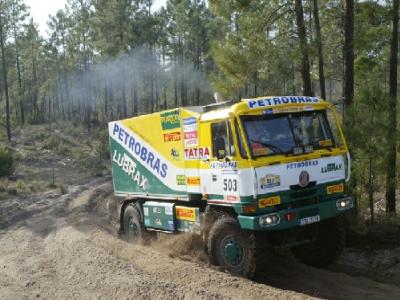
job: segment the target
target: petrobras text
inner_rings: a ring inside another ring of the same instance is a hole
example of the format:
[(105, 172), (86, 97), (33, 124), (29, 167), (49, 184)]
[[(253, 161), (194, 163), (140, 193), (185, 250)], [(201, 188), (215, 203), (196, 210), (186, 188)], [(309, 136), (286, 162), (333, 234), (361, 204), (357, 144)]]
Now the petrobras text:
[(319, 103), (320, 101), (317, 97), (297, 96), (288, 96), (286, 97), (274, 97), (259, 99), (249, 99), (247, 100), (248, 106), (250, 109), (270, 106), (275, 106), (287, 104), (308, 104), (313, 103), (311, 104)]
[(145, 164), (151, 169), (159, 174), (164, 179), (167, 175), (168, 168), (167, 164), (161, 162), (161, 159), (156, 156), (153, 152), (144, 145), (139, 142), (131, 133), (125, 130), (116, 123), (113, 123), (112, 137), (117, 140), (117, 139), (125, 145), (130, 151), (133, 156), (139, 161), (141, 160)]

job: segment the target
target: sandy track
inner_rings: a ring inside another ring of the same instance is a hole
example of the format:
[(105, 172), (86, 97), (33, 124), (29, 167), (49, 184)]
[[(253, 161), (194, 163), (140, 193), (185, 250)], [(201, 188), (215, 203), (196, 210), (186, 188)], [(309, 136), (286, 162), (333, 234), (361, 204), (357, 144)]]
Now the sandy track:
[(250, 299), (304, 299), (312, 296), (335, 299), (394, 299), (400, 297), (400, 287), (393, 285), (380, 283), (361, 277), (353, 277), (342, 273), (319, 270), (302, 265), (287, 256), (278, 256), (273, 258), (265, 274), (253, 281), (232, 276), (208, 265), (204, 258), (204, 254), (193, 236), (176, 236), (155, 241), (152, 247), (147, 246), (129, 245), (117, 237), (115, 228), (110, 223), (107, 207), (107, 201), (112, 199), (109, 179), (98, 179), (87, 184), (70, 189), (66, 195), (60, 196), (54, 191), (28, 199), (10, 200), (0, 201), (0, 210), (3, 217), (0, 221), (0, 299), (30, 299), (34, 298), (55, 299)]

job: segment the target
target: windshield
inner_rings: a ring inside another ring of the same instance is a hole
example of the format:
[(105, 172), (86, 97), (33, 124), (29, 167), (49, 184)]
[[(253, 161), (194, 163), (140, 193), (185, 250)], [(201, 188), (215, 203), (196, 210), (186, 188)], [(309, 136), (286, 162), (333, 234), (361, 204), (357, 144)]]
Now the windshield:
[(278, 154), (286, 154), (293, 153), (294, 148), (301, 147), (309, 152), (316, 149), (329, 148), (334, 147), (334, 140), (327, 120), (325, 111), (314, 111), (310, 112), (306, 112), (286, 114), (255, 116), (243, 116), (241, 117), (252, 153), (254, 157)]

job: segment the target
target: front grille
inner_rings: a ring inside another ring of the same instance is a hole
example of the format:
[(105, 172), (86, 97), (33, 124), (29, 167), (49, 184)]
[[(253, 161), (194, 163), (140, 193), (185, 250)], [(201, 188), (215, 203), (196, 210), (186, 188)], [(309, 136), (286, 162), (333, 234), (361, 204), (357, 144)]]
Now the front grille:
[(288, 203), (277, 205), (275, 207), (275, 211), (292, 209), (299, 208), (316, 204), (320, 202), (318, 198), (316, 197), (312, 197), (314, 198), (310, 198), (296, 201)]
[(302, 211), (299, 212), (299, 218), (302, 218), (307, 217), (314, 216), (319, 214), (319, 209), (317, 208), (312, 208), (310, 209), (306, 209)]
[(292, 199), (297, 199), (302, 198), (309, 197), (313, 196), (316, 192), (317, 191), (316, 186), (316, 181), (311, 181), (306, 187), (302, 187), (299, 185), (291, 185), (290, 188), (291, 191), (290, 196)]
[(308, 190), (301, 191), (290, 193), (290, 195), (293, 199), (297, 199), (305, 197), (313, 196), (316, 192), (318, 190), (314, 189), (306, 189)]
[(298, 185), (291, 185), (290, 188), (292, 191), (297, 191), (306, 189), (311, 188), (316, 186), (316, 181), (311, 181), (307, 186), (303, 187), (301, 187), (301, 186), (297, 184)]

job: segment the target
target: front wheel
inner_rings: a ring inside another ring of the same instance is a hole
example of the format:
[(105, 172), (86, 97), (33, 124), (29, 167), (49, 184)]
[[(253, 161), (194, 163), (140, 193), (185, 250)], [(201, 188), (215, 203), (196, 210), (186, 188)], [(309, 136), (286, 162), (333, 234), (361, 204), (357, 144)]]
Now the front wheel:
[(313, 242), (293, 247), (291, 249), (293, 254), (300, 262), (319, 268), (323, 268), (328, 266), (336, 261), (340, 255), (345, 245), (345, 226), (342, 218), (335, 218), (324, 221), (319, 224), (318, 231)]
[(255, 243), (254, 236), (250, 233), (242, 230), (237, 220), (231, 216), (221, 215), (212, 226), (208, 236), (207, 246), (209, 253), (210, 262), (213, 264), (218, 265), (233, 273), (234, 274), (245, 277), (252, 277), (254, 274), (256, 266)]

